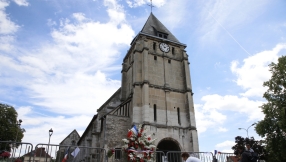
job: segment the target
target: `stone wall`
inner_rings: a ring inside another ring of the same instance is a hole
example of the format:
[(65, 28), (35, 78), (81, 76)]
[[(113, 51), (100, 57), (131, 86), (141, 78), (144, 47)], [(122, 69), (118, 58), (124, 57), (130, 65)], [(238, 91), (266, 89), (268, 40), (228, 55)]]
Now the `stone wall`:
[(108, 148), (120, 148), (123, 146), (123, 142), (122, 140), (123, 138), (127, 138), (127, 133), (129, 128), (130, 130), (131, 126), (131, 122), (129, 117), (125, 117), (112, 115), (108, 115), (106, 121), (107, 126), (106, 127), (106, 143)]

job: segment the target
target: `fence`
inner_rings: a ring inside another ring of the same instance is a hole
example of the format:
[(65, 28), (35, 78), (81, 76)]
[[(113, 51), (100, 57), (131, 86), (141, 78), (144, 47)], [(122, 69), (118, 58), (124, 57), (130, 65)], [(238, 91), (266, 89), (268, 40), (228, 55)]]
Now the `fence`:
[[(195, 157), (199, 159), (204, 162), (213, 162), (213, 154), (210, 152), (187, 152), (190, 156)], [(178, 151), (170, 151), (168, 152), (167, 152), (166, 156), (168, 160), (168, 162), (182, 162), (181, 155), (182, 152)]]
[[(33, 150), (33, 145), (30, 143), (20, 142), (4, 141), (0, 141), (0, 144), (1, 148), (4, 148), (4, 150), (0, 150), (1, 151), (1, 155), (5, 156), (4, 157), (0, 157), (0, 162), (1, 160), (1, 158), (8, 162), (17, 161), (21, 160), (22, 156), (27, 154)], [(29, 156), (28, 160), (31, 160)]]
[[(11, 155), (8, 157), (2, 157), (0, 152), (0, 162), (4, 161), (11, 162), (61, 162), (66, 156), (66, 162), (127, 162), (127, 154), (122, 149), (118, 148), (114, 150), (114, 154), (110, 157), (109, 154), (104, 148), (89, 147), (83, 146), (59, 145), (51, 144), (37, 144), (34, 148), (31, 143), (4, 141), (0, 141), (1, 148), (3, 148)], [(218, 154), (214, 156), (211, 152), (188, 152), (191, 156), (199, 158), (203, 162), (233, 162), (227, 157), (234, 156), (234, 154), (228, 153), (224, 153)], [(154, 151), (154, 161), (159, 162), (182, 162), (181, 153), (183, 152), (177, 151), (170, 151), (166, 152), (158, 151)], [(144, 151), (136, 151), (136, 154), (144, 154)]]
[(233, 162), (234, 160), (235, 158), (236, 160), (236, 155), (232, 153), (219, 153), (215, 156), (217, 160), (217, 162)]

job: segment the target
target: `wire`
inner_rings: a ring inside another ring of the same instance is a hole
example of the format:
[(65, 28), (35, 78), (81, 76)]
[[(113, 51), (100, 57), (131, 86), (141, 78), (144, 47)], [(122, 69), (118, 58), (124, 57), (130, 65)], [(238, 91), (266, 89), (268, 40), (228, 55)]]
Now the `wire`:
[(227, 32), (229, 31), (221, 25), (212, 15), (210, 12), (209, 13), (214, 20), (225, 30), (228, 34), (241, 48), (249, 55), (251, 55), (238, 41), (229, 33), (231, 32)]

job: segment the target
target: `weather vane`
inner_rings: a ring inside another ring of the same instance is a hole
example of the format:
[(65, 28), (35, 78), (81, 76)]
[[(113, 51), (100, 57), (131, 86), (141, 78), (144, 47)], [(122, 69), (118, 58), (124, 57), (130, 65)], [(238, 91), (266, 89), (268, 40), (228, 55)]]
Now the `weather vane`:
[(156, 6), (154, 6), (152, 5), (152, 0), (150, 0), (151, 2), (151, 4), (149, 4), (147, 5), (151, 7), (151, 14), (152, 12), (152, 8)]

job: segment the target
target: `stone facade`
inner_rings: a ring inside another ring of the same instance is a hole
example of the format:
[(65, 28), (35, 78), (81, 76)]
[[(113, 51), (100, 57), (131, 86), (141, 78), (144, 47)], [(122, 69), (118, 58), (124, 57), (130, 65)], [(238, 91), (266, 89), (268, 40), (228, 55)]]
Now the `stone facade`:
[[(131, 46), (123, 60), (122, 67), (122, 85), (99, 109), (79, 141), (78, 145), (83, 145), (92, 147), (111, 148), (122, 148), (122, 139), (126, 137), (127, 131), (133, 125), (145, 124), (145, 128), (147, 128), (148, 134), (152, 134), (157, 139), (155, 144), (161, 147), (163, 143), (170, 143), (175, 144), (178, 149), (175, 151), (199, 151), (194, 108), (192, 87), (191, 83), (188, 56), (185, 50), (186, 45), (179, 42), (171, 32), (151, 13), (143, 28), (131, 43)], [(164, 43), (168, 45), (170, 50), (164, 53), (159, 47), (160, 43)], [(164, 148), (156, 148), (159, 150), (164, 150)]]

